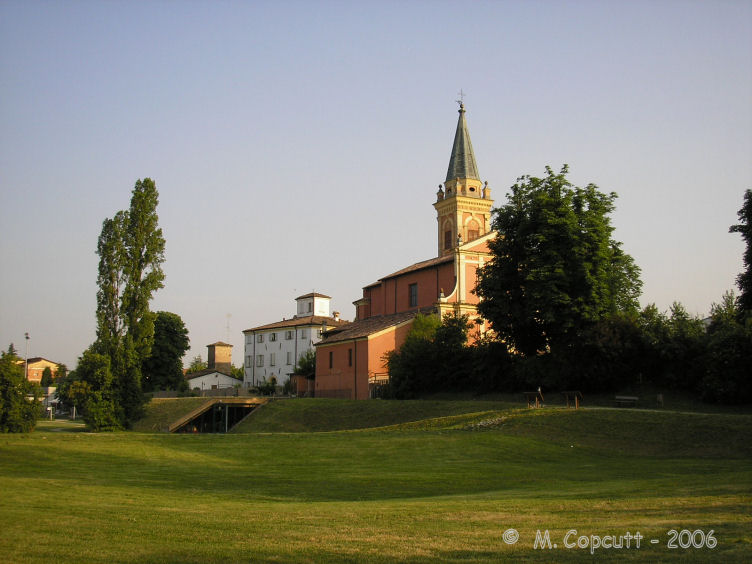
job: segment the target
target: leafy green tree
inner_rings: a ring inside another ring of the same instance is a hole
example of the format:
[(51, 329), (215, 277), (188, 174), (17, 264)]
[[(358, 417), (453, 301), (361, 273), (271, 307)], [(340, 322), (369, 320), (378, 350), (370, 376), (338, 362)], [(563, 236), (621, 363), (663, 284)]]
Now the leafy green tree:
[(56, 396), (62, 407), (70, 409), (75, 407), (78, 413), (82, 412), (86, 397), (90, 390), (89, 385), (80, 381), (77, 370), (69, 371), (66, 369), (61, 372), (62, 376), (56, 379)]
[(193, 373), (201, 371), (207, 369), (208, 365), (202, 358), (201, 355), (197, 355), (192, 359), (191, 363), (188, 368), (188, 373)]
[(723, 326), (732, 323), (738, 318), (737, 301), (732, 290), (724, 293), (720, 302), (711, 304), (711, 321), (708, 330), (711, 333)]
[(399, 350), (390, 351), (386, 356), (390, 377), (389, 387), (391, 395), (400, 399), (416, 397), (422, 394), (439, 391), (466, 390), (474, 387), (472, 353), (466, 343), (469, 326), (467, 316), (448, 314), (441, 320), (434, 316), (417, 315), (410, 331)]
[[(18, 358), (11, 344), (7, 352), (0, 353), (0, 432), (30, 432), (35, 426), (40, 410), (39, 404), (40, 388), (27, 380), (24, 376), (23, 367), (17, 363)], [(31, 397), (31, 401), (27, 398)]]
[(294, 369), (294, 373), (303, 376), (309, 380), (313, 380), (315, 376), (316, 359), (314, 349), (310, 349), (301, 355)]
[(639, 378), (656, 384), (663, 383), (663, 379), (669, 359), (665, 353), (665, 346), (669, 339), (669, 324), (668, 317), (653, 304), (649, 304), (637, 315), (637, 323), (641, 338), (641, 361), (636, 372)]
[(668, 368), (665, 374), (664, 382), (671, 387), (680, 389), (695, 390), (702, 373), (702, 360), (705, 350), (705, 326), (699, 317), (690, 315), (681, 303), (675, 301), (670, 310), (670, 316), (668, 320), (668, 340), (663, 346)]
[(182, 358), (189, 347), (188, 331), (182, 319), (179, 315), (169, 312), (159, 311), (156, 315), (154, 327), (154, 340), (149, 357), (143, 362), (143, 391), (164, 390), (172, 390), (185, 391), (187, 387), (182, 368)]
[(41, 387), (47, 387), (52, 386), (53, 382), (53, 376), (52, 371), (50, 367), (45, 367), (43, 371), (41, 381), (40, 383)]
[[(154, 336), (155, 314), (148, 309), (153, 293), (163, 286), (164, 276), (162, 268), (165, 242), (158, 224), (157, 212), (158, 194), (153, 179), (137, 180), (133, 190), (129, 210), (118, 212), (113, 218), (104, 220), (98, 243), (99, 266), (97, 302), (97, 340), (94, 346), (97, 353), (105, 355), (109, 358), (115, 396), (104, 398), (98, 408), (114, 407), (123, 426), (128, 426), (141, 416), (144, 400), (141, 385), (143, 364), (150, 354)], [(103, 392), (103, 398), (108, 394), (92, 386), (92, 393)]]
[(231, 373), (230, 375), (234, 378), (242, 381), (244, 379), (245, 373), (244, 368), (241, 364), (240, 366), (231, 366)]
[(426, 392), (431, 378), (434, 374), (437, 366), (434, 354), (435, 350), (433, 341), (439, 322), (437, 317), (418, 314), (401, 347), (386, 353), (385, 358), (389, 373), (389, 394), (398, 399), (410, 399)]
[(116, 381), (111, 369), (111, 361), (109, 356), (96, 352), (95, 348), (91, 347), (80, 356), (76, 372), (79, 381), (74, 382), (69, 393), (77, 404), (82, 406), (82, 412), (83, 418), (89, 428), (96, 431), (120, 429), (124, 426), (123, 421), (122, 407), (117, 403), (118, 391), (116, 387)]
[(743, 260), (745, 266), (745, 270), (737, 276), (737, 283), (740, 293), (738, 297), (738, 314), (742, 319), (748, 316), (752, 315), (752, 190), (747, 189), (745, 193), (743, 206), (738, 212), (740, 223), (730, 227), (730, 232), (735, 233), (740, 233), (746, 245)]
[(565, 165), (557, 175), (547, 166), (545, 178), (522, 176), (513, 187), (505, 205), (495, 210), (493, 226), (500, 235), (488, 243), (493, 257), (478, 273), (479, 277), (475, 291), (480, 298), (479, 312), (490, 321), (498, 337), (513, 350), (527, 356), (571, 345), (591, 325), (617, 312), (636, 312), (641, 288), (640, 271), (631, 257), (622, 251), (621, 244), (613, 240), (610, 216), (614, 209), (616, 193), (602, 194), (593, 183), (583, 188), (573, 186), (566, 177), (569, 168)]
[(57, 385), (59, 381), (64, 380), (68, 374), (68, 370), (66, 364), (60, 363), (56, 372), (54, 380), (55, 385)]
[(752, 317), (747, 317), (743, 323), (737, 310), (739, 302), (734, 299), (733, 293), (727, 291), (720, 304), (713, 304), (711, 311), (711, 321), (708, 331), (704, 364), (704, 373), (699, 389), (705, 401), (732, 404), (752, 403), (752, 380), (749, 375), (752, 364)]

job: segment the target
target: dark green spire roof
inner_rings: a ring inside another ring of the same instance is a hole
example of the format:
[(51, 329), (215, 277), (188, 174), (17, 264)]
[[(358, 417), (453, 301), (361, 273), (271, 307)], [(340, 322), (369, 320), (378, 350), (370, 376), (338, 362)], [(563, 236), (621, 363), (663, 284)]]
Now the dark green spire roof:
[(478, 173), (477, 166), (466, 122), (464, 104), (460, 102), (459, 117), (449, 164), (446, 181), (453, 180), (457, 178), (467, 178), (480, 180)]

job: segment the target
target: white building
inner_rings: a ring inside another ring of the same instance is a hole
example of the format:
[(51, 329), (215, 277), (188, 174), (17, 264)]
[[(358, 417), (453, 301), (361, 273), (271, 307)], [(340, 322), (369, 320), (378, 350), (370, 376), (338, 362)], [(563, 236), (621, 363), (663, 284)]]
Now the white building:
[(190, 390), (199, 391), (228, 388), (241, 384), (239, 380), (223, 372), (213, 369), (208, 369), (185, 375)]
[(241, 384), (239, 380), (231, 376), (232, 372), (232, 360), (231, 353), (232, 345), (218, 340), (217, 342), (207, 345), (208, 354), (207, 359), (207, 368), (200, 371), (186, 374), (185, 377), (190, 390), (199, 391), (228, 388)]
[(322, 294), (311, 293), (296, 298), (298, 312), (292, 318), (260, 326), (243, 331), (245, 356), (244, 369), (244, 387), (253, 387), (268, 381), (274, 376), (278, 385), (283, 385), (290, 378), (299, 359), (321, 339), (321, 334), (329, 328), (338, 327), (349, 322), (340, 319), (337, 311), (330, 315), (330, 297)]

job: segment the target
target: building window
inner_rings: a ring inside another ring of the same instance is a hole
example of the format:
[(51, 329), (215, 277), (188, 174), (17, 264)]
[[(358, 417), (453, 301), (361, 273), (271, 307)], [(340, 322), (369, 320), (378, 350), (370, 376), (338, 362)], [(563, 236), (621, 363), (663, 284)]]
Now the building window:
[(264, 356), (262, 355), (257, 355), (256, 358), (256, 366), (259, 367), (263, 367), (264, 363)]
[(330, 351), (329, 354), (329, 367), (330, 369), (333, 368), (333, 351)]
[(307, 311), (310, 312), (312, 311), (312, 302), (308, 302), (307, 305)]
[(287, 330), (285, 334), (285, 339), (288, 340), (292, 340), (293, 338), (293, 331), (291, 330)]
[(353, 351), (351, 347), (349, 350), (348, 348), (348, 366), (352, 366), (353, 359), (352, 356)]
[(263, 334), (258, 334), (257, 337), (257, 343), (263, 343)]
[(305, 328), (304, 328), (300, 330), (301, 339), (306, 339), (308, 336), (308, 330)]
[(452, 247), (452, 230), (447, 230), (449, 231), (445, 231), (444, 238), (444, 248), (445, 250), (453, 248)]
[(254, 335), (250, 334), (246, 336), (246, 342), (247, 344), (251, 344), (253, 341), (253, 336)]
[(408, 291), (409, 295), (409, 307), (418, 307), (418, 287), (417, 282), (409, 285)]
[(271, 333), (270, 336), (269, 340), (273, 342), (277, 340), (277, 334), (275, 333)]
[(252, 366), (252, 357), (251, 355), (247, 355), (246, 358), (246, 366), (248, 367)]
[(288, 365), (292, 365), (293, 353), (291, 352), (287, 352), (286, 355), (287, 355), (286, 360), (286, 364)]
[(276, 364), (276, 354), (274, 353), (270, 353), (270, 366), (275, 366)]

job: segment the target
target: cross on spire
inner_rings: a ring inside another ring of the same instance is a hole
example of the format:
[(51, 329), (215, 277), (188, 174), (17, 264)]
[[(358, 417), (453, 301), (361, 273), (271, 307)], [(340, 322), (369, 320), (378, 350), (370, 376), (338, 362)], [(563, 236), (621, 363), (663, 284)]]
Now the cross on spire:
[(458, 94), (460, 98), (461, 99), (455, 101), (462, 107), (464, 106), (464, 98), (465, 94), (462, 89), (461, 89), (459, 93)]

